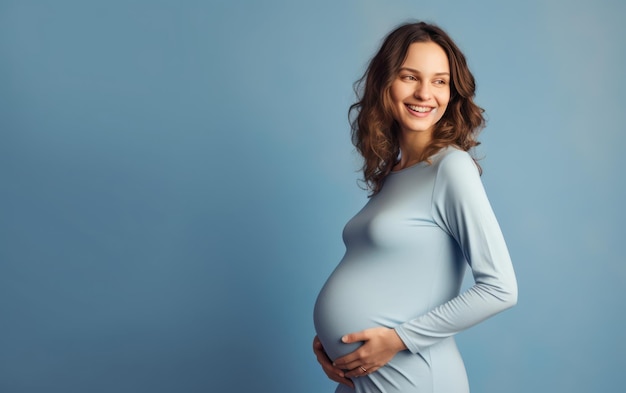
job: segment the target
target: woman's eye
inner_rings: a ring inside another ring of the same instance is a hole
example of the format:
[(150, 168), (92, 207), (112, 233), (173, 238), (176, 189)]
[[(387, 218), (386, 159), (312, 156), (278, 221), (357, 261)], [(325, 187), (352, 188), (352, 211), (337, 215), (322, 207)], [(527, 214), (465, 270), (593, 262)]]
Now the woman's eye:
[(417, 79), (414, 76), (410, 75), (404, 75), (406, 76), (402, 76), (402, 79), (409, 81), (413, 81)]
[(435, 80), (435, 82), (434, 83), (438, 85), (445, 85), (446, 83), (446, 81), (444, 80), (438, 79), (440, 80)]

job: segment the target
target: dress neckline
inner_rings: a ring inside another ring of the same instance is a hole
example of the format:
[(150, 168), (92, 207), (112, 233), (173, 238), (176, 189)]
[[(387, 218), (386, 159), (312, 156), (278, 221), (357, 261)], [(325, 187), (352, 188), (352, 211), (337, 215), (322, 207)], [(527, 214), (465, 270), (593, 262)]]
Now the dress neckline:
[[(397, 170), (393, 170), (388, 174), (399, 174), (406, 171), (416, 167), (420, 167), (425, 165), (429, 165), (433, 162), (435, 158), (443, 152), (448, 150), (451, 147), (449, 146), (442, 148), (438, 151), (429, 157), (428, 159), (420, 161), (404, 168)], [(430, 164), (428, 161), (429, 159), (431, 162)]]

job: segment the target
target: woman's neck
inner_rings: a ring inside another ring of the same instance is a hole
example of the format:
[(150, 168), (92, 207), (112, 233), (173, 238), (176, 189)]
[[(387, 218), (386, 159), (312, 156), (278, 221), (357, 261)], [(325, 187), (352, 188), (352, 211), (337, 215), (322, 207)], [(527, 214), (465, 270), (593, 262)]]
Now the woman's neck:
[(403, 132), (399, 141), (401, 155), (398, 163), (394, 166), (393, 170), (400, 170), (413, 165), (424, 160), (423, 156), (426, 149), (432, 140), (432, 134), (429, 132), (413, 132), (409, 133)]

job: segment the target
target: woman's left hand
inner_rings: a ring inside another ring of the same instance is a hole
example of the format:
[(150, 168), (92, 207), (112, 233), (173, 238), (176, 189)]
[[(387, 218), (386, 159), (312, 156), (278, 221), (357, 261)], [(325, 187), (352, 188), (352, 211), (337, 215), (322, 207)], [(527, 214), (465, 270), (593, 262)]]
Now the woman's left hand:
[(339, 368), (345, 370), (350, 370), (345, 373), (346, 378), (360, 377), (376, 371), (387, 363), (394, 357), (397, 352), (407, 348), (394, 329), (383, 327), (377, 327), (364, 330), (359, 332), (348, 334), (342, 337), (342, 342), (346, 343), (363, 342), (363, 345), (353, 352), (335, 360), (334, 365)]

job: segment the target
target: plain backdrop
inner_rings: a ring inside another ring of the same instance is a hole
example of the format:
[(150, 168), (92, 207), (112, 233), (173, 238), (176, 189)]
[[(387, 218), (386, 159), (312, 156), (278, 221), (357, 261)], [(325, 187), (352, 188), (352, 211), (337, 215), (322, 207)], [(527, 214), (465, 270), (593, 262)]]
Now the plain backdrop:
[(419, 19), (437, 23), (449, 32), (467, 56), (478, 85), (477, 102), (487, 110), (488, 126), (482, 134), (483, 180), (507, 240), (518, 275), (520, 294), (518, 306), (457, 336), (474, 393), (615, 392), (623, 390), (623, 355), (626, 351), (626, 267), (623, 249), (625, 184), (621, 155), (625, 142), (626, 3), (615, 0), (446, 1), (142, 0), (0, 0), (0, 393), (199, 392), (333, 392), (334, 384), (326, 379), (312, 355), (312, 309), (318, 291), (343, 254), (342, 227), (367, 199), (357, 184), (359, 161), (350, 143), (347, 109), (354, 99), (352, 87), (387, 32), (404, 21)]

